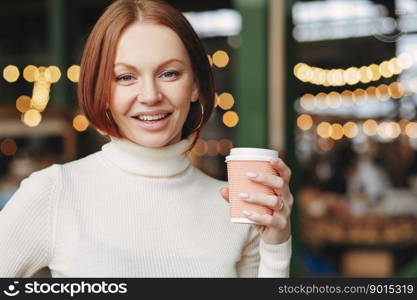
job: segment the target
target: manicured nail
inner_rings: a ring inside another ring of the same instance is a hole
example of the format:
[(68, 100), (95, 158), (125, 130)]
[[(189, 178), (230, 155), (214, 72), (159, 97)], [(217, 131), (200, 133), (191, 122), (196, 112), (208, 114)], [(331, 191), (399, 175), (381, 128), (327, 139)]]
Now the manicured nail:
[(249, 216), (251, 215), (251, 212), (244, 210), (243, 213), (244, 215)]
[(278, 158), (273, 158), (269, 161), (275, 164), (279, 162), (281, 160)]
[(245, 199), (249, 198), (249, 194), (247, 193), (241, 193), (238, 195), (242, 198), (246, 198)]
[(255, 178), (259, 175), (257, 173), (253, 172), (247, 172), (247, 176), (253, 178)]

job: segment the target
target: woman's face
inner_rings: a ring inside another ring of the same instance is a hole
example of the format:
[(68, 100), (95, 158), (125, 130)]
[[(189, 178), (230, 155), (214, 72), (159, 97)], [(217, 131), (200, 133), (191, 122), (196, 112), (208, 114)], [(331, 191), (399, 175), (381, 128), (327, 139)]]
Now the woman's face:
[(194, 80), (191, 62), (185, 47), (179, 37), (173, 30), (165, 26), (152, 24), (132, 23), (122, 34), (118, 43), (114, 67), (114, 79), (112, 83), (112, 94), (109, 109), (123, 136), (135, 143), (147, 147), (156, 148), (176, 143), (181, 140), (181, 132), (189, 111), (191, 101), (198, 101), (198, 86)]

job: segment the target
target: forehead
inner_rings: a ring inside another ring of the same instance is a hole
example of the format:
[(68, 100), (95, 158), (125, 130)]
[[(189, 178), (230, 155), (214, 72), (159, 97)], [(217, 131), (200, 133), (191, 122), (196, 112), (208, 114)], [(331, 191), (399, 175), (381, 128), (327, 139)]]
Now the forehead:
[(115, 63), (122, 62), (139, 65), (149, 65), (156, 64), (166, 59), (170, 59), (174, 58), (182, 60), (187, 63), (190, 61), (185, 47), (179, 36), (170, 28), (166, 26), (153, 24), (145, 24), (136, 22), (127, 27), (120, 36), (116, 51)]

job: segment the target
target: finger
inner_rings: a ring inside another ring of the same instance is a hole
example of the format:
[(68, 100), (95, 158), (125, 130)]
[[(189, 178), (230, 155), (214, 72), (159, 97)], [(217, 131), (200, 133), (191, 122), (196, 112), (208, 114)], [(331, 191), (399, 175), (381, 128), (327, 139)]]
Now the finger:
[(257, 194), (255, 193), (240, 193), (239, 196), (242, 200), (246, 201), (246, 202), (259, 204), (270, 208), (275, 210), (278, 206), (279, 202), (278, 196), (276, 195)]
[(263, 173), (248, 172), (247, 175), (251, 180), (257, 182), (261, 183), (278, 190), (282, 189), (284, 186), (284, 180), (280, 177), (276, 175)]
[(276, 170), (284, 181), (284, 182), (288, 184), (290, 180), (291, 176), (291, 172), (290, 168), (286, 165), (282, 159), (278, 158), (279, 159), (273, 159), (270, 161), (275, 170)]
[(223, 198), (228, 202), (229, 202), (229, 191), (227, 187), (222, 187), (221, 189), (220, 187), (220, 192)]
[(268, 214), (259, 214), (255, 212), (251, 211), (243, 211), (243, 214), (249, 219), (255, 222), (256, 224), (265, 226), (270, 227), (274, 227), (278, 229), (284, 229), (287, 223), (287, 218), (283, 216), (277, 215), (273, 216)]

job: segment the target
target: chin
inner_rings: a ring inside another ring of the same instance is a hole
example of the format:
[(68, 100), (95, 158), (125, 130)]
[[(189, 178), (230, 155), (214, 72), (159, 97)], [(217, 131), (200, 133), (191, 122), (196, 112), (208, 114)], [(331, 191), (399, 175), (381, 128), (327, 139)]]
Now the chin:
[(150, 137), (140, 137), (142, 138), (134, 137), (130, 138), (130, 140), (139, 145), (149, 148), (158, 148), (166, 146), (172, 140), (170, 139), (159, 137), (155, 135), (155, 137), (154, 138)]

